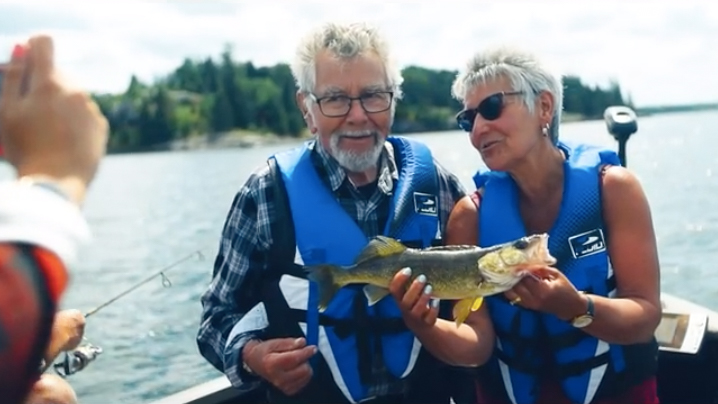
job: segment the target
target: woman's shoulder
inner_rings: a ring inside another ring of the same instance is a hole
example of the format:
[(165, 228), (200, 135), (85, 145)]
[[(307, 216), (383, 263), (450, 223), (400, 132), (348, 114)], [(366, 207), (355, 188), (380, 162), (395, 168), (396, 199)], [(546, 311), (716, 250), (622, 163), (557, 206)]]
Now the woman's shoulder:
[(446, 228), (446, 240), (448, 244), (468, 244), (473, 245), (477, 244), (478, 236), (478, 222), (479, 218), (478, 211), (483, 190), (480, 189), (460, 199), (453, 208), (448, 220)]
[(469, 197), (471, 201), (477, 209), (480, 206), (482, 197), (484, 193), (484, 189), (485, 188), (481, 187), (470, 194)]
[(649, 202), (640, 182), (637, 176), (629, 170), (620, 166), (610, 166), (603, 169), (601, 199), (606, 219), (610, 221), (620, 221), (631, 220), (633, 216), (641, 216), (646, 212), (650, 212)]
[[(474, 212), (478, 212), (478, 208), (480, 207), (485, 191), (485, 187), (482, 186), (478, 188), (468, 196), (468, 200), (463, 203), (467, 204), (466, 208)], [(469, 200), (471, 202), (471, 206), (467, 205)]]
[(641, 185), (639, 179), (633, 172), (624, 167), (616, 165), (607, 165), (602, 167), (601, 171), (602, 175), (602, 186), (604, 193), (619, 194), (623, 192), (630, 191), (641, 190)]

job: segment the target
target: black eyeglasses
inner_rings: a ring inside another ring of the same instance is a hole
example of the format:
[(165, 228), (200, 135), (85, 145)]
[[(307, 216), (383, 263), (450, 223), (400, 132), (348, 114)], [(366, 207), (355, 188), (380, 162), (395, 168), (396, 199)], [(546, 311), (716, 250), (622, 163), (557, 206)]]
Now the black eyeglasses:
[(486, 120), (490, 121), (498, 119), (502, 113), (505, 105), (504, 100), (505, 96), (519, 95), (524, 92), (519, 91), (515, 91), (511, 92), (501, 92), (493, 94), (487, 97), (478, 104), (478, 106), (472, 109), (466, 109), (460, 112), (456, 116), (456, 120), (460, 128), (467, 132), (471, 132), (477, 115), (481, 115)]
[(383, 112), (389, 110), (392, 104), (393, 98), (393, 91), (376, 91), (363, 94), (358, 97), (351, 97), (344, 95), (330, 95), (322, 97), (317, 97), (311, 93), (311, 95), (317, 103), (322, 114), (328, 117), (341, 117), (345, 116), (350, 112), (353, 100), (358, 100), (364, 111), (368, 114)]

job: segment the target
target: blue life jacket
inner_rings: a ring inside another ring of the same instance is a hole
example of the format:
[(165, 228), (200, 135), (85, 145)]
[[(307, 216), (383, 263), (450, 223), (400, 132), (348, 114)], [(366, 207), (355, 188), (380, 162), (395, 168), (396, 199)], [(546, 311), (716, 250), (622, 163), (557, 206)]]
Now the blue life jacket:
[[(495, 355), (488, 365), (496, 379), (500, 378), (506, 394), (513, 403), (530, 404), (536, 400), (542, 377), (552, 377), (560, 382), (565, 395), (574, 403), (589, 403), (641, 382), (654, 373), (656, 348), (655, 343), (626, 346), (608, 344), (580, 330), (550, 314), (535, 312), (511, 305), (501, 294), (486, 299), (497, 337)], [(621, 165), (617, 155), (611, 150), (586, 145), (558, 142), (567, 157), (564, 166), (564, 191), (559, 214), (549, 233), (549, 251), (557, 260), (556, 268), (562, 271), (579, 291), (601, 296), (612, 296), (615, 292), (615, 280), (607, 250), (607, 239), (602, 212), (601, 185), (601, 169), (607, 165)], [(489, 246), (510, 241), (527, 235), (519, 210), (519, 191), (513, 179), (505, 172), (478, 173), (474, 178), (477, 188), (484, 188), (479, 217), (480, 246)], [(547, 376), (548, 369), (555, 372)]]
[[(314, 362), (314, 382), (326, 390), (332, 384), (337, 386), (347, 402), (355, 403), (368, 398), (367, 379), (373, 354), (379, 343), (385, 367), (397, 378), (406, 378), (413, 370), (422, 346), (404, 324), (399, 310), (390, 295), (369, 307), (360, 284), (340, 289), (323, 312), (319, 314), (317, 286), (314, 282), (308, 282), (302, 274), (282, 275), (279, 284), (282, 299), (295, 314), (287, 315), (277, 312), (274, 317), (268, 312), (270, 323), (297, 319), (309, 345), (316, 345), (321, 353), (321, 364)], [(306, 145), (275, 156), (285, 186), (294, 227), (298, 263), (309, 266), (319, 264), (351, 265), (370, 240), (342, 207), (330, 190), (321, 180), (311, 162), (309, 150)], [(382, 234), (419, 247), (427, 247), (440, 238), (438, 177), (431, 153), (424, 144), (402, 137), (388, 137), (394, 148), (400, 175), (395, 187), (388, 220)], [(328, 368), (329, 372), (317, 372), (318, 367)]]

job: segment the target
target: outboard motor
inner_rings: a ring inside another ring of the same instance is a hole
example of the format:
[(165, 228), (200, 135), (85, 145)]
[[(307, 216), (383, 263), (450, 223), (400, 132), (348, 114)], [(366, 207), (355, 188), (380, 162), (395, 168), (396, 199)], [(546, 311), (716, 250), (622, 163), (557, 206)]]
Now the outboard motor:
[(609, 106), (604, 112), (604, 118), (608, 131), (618, 142), (618, 152), (622, 165), (626, 167), (626, 159), (625, 152), (626, 144), (631, 135), (637, 132), (637, 118), (635, 112), (630, 108), (626, 106)]

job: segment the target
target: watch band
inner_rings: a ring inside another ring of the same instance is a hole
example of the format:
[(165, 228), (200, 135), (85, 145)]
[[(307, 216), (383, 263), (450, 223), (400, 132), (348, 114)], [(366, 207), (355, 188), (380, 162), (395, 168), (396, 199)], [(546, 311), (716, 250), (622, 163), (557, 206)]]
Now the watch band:
[(593, 300), (589, 295), (584, 292), (582, 292), (586, 297), (588, 302), (586, 314), (592, 317), (592, 319), (595, 315), (595, 308)]
[(571, 325), (577, 328), (583, 328), (591, 324), (593, 320), (594, 316), (594, 304), (592, 298), (584, 292), (579, 292), (585, 296), (586, 296), (587, 302), (587, 308), (585, 313), (580, 315), (576, 316), (569, 321)]

